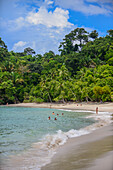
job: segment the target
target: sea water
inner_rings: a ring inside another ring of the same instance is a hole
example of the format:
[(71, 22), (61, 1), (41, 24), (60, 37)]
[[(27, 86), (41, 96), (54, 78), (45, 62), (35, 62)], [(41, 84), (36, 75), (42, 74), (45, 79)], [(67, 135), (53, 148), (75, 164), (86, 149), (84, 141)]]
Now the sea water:
[[(44, 165), (50, 161), (50, 159), (54, 154), (56, 152), (56, 148), (60, 145), (64, 144), (68, 138), (82, 135), (87, 133), (84, 128), (94, 123), (95, 119), (89, 118), (85, 119), (92, 113), (87, 112), (83, 112), (67, 111), (54, 109), (40, 108), (36, 108), (14, 107), (5, 107), (1, 106), (0, 109), (0, 149), (1, 169), (6, 170), (10, 169), (12, 170), (16, 168), (16, 170), (21, 169), (40, 169)], [(56, 115), (51, 115), (53, 111)], [(50, 121), (48, 118), (50, 115)], [(57, 120), (54, 120), (56, 116)]]

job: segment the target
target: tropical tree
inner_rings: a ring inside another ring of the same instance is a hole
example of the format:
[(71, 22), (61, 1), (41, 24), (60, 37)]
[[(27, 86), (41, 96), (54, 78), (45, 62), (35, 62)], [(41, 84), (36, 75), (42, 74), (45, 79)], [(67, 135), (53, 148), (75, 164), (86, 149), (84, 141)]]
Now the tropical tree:
[(27, 55), (32, 55), (36, 53), (32, 48), (28, 47), (24, 49), (24, 53)]
[(98, 33), (95, 29), (94, 31), (92, 31), (89, 35), (90, 38), (95, 39), (98, 37)]
[(106, 32), (108, 32), (110, 37), (113, 37), (113, 29), (111, 29)]
[(2, 39), (1, 38), (0, 36), (0, 62), (1, 62), (5, 61), (8, 57), (9, 55), (8, 54), (8, 50), (6, 45)]
[(61, 42), (59, 47), (59, 51), (61, 51), (61, 55), (70, 54), (70, 53), (78, 51), (79, 50), (78, 46), (79, 48), (80, 46), (80, 51), (82, 47), (87, 41), (88, 43), (88, 32), (83, 28), (76, 28), (76, 29), (72, 31), (68, 34), (67, 34), (63, 40), (63, 42)]

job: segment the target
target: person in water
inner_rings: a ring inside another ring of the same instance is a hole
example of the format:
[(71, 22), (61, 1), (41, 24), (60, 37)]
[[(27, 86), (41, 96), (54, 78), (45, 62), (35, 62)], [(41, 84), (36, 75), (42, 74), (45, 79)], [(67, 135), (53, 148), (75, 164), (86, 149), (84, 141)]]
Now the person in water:
[(57, 120), (56, 116), (54, 120)]
[(51, 119), (49, 115), (48, 120), (50, 120)]
[(53, 115), (55, 115), (54, 111), (52, 114)]
[(64, 115), (64, 113), (61, 114)]

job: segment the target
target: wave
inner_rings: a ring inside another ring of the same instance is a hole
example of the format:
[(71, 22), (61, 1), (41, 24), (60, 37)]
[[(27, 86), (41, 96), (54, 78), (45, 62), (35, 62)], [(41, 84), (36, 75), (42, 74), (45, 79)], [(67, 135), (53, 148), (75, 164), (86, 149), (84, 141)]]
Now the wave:
[(101, 112), (100, 114), (100, 111), (98, 115), (94, 114), (91, 115), (86, 117), (87, 119), (90, 118), (95, 118), (93, 119), (98, 120), (98, 122), (88, 126), (82, 129), (78, 130), (72, 129), (67, 132), (64, 132), (60, 130), (58, 130), (56, 134), (52, 135), (48, 134), (43, 138), (41, 142), (44, 148), (45, 147), (49, 149), (57, 147), (60, 145), (62, 145), (70, 138), (76, 137), (90, 133), (91, 131), (100, 127), (105, 126), (111, 123), (112, 122), (111, 115), (112, 117), (112, 113), (105, 112)]

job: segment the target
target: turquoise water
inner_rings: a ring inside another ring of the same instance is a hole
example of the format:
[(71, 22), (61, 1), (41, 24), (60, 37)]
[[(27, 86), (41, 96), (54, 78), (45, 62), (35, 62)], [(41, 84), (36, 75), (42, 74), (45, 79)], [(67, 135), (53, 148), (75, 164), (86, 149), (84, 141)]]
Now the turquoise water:
[[(42, 108), (34, 108), (14, 107), (0, 107), (0, 152), (2, 156), (5, 156), (14, 155), (30, 148), (31, 144), (40, 141), (44, 138), (45, 135), (49, 134), (51, 135), (57, 133), (58, 129), (64, 132), (70, 131), (68, 130), (74, 129), (78, 130), (87, 126), (95, 122), (93, 119), (88, 119), (84, 118), (91, 113), (83, 112), (74, 112), (61, 110)], [(53, 110), (55, 113), (55, 115), (52, 115)], [(48, 118), (50, 115), (51, 119), (49, 121)], [(57, 120), (55, 121), (54, 119), (56, 116)], [(61, 115), (63, 111), (64, 115)], [(58, 116), (56, 115), (59, 114)]]

